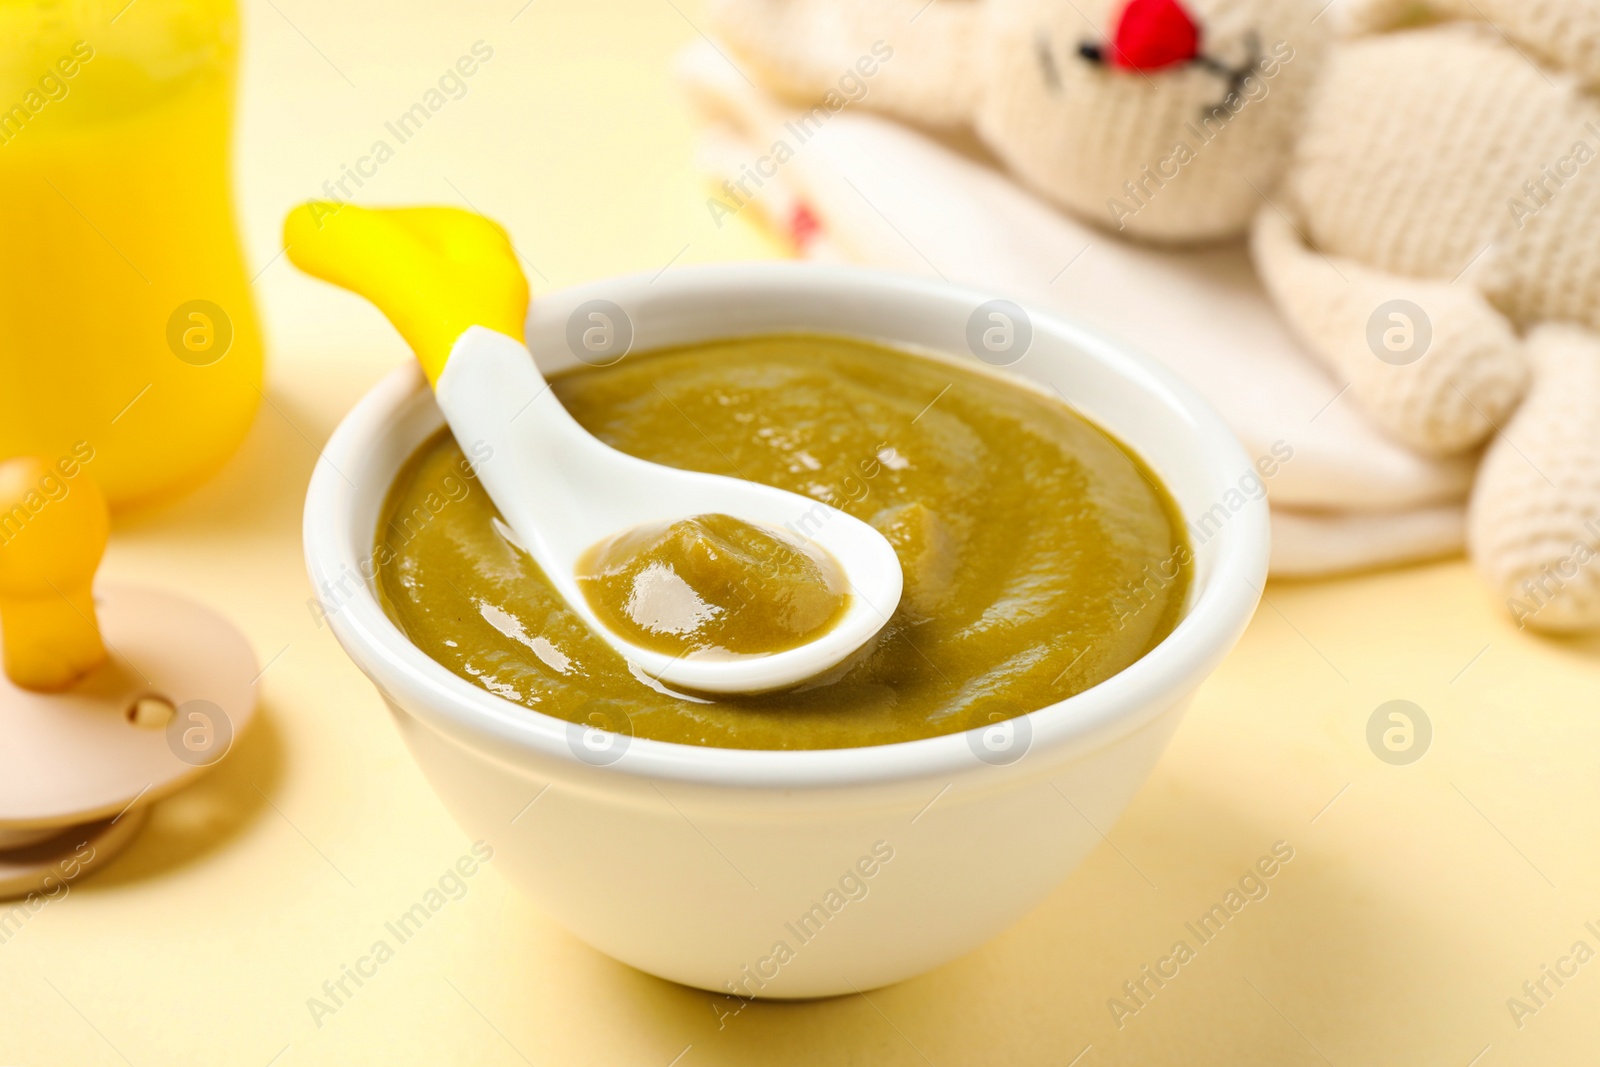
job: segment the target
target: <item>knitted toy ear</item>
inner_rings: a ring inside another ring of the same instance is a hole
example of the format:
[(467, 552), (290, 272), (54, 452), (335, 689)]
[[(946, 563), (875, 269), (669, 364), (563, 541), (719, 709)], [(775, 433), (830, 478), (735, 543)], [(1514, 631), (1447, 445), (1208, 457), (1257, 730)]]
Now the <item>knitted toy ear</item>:
[(812, 102), (835, 99), (894, 114), (931, 126), (958, 127), (970, 121), (980, 89), (978, 60), (987, 0), (711, 0), (709, 11), (717, 35), (726, 45), (744, 76), (781, 95)]

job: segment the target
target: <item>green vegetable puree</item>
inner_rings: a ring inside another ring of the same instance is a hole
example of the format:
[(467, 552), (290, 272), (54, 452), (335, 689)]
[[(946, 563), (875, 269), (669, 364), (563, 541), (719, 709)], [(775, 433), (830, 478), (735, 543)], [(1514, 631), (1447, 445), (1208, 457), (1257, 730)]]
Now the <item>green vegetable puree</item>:
[[(428, 656), (493, 693), (555, 717), (659, 740), (732, 748), (809, 749), (884, 744), (982, 727), (1064, 699), (1116, 674), (1168, 635), (1181, 613), (1190, 578), (1190, 552), (1176, 507), (1143, 464), (1058, 399), (987, 371), (839, 337), (786, 335), (715, 342), (637, 355), (606, 369), (578, 369), (551, 379), (557, 396), (581, 424), (612, 447), (658, 463), (758, 480), (832, 505), (874, 525), (894, 546), (905, 574), (903, 600), (876, 641), (828, 674), (787, 692), (713, 699), (673, 693), (629, 665), (583, 625), (513, 540), (451, 435), (443, 431), (416, 451), (391, 488), (375, 545), (380, 599), (398, 626)], [(707, 529), (651, 531), (634, 549), (690, 552)], [(827, 521), (821, 503), (797, 525)], [(726, 647), (737, 635), (703, 636)], [(811, 604), (800, 628), (826, 605)]]
[(658, 526), (629, 530), (594, 545), (578, 564), (579, 586), (600, 621), (637, 646), (672, 655), (768, 654), (794, 648), (824, 634), (845, 613), (849, 588), (841, 566), (819, 546), (781, 531), (769, 530), (725, 514), (705, 514)]

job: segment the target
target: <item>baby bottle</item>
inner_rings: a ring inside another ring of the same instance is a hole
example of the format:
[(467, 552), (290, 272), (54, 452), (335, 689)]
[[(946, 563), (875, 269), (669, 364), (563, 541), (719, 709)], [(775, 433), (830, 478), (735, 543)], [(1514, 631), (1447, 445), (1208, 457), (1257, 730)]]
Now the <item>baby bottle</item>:
[(243, 438), (260, 397), (262, 348), (233, 216), (229, 153), (238, 48), (238, 20), (233, 0), (0, 0), (0, 336), (0, 456), (70, 457), (86, 465), (114, 508), (182, 491), (219, 467)]

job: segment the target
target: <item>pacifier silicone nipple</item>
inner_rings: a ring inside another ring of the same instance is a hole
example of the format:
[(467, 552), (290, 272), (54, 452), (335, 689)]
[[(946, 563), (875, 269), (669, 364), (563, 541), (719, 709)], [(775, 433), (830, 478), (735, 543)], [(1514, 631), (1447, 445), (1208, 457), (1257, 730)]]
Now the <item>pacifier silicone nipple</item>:
[(200, 605), (159, 591), (112, 586), (94, 589), (94, 577), (108, 540), (107, 503), (87, 471), (65, 459), (53, 466), (33, 457), (0, 462), (0, 642), (4, 648), (4, 676), (0, 678), (0, 898), (52, 891), (106, 862), (133, 839), (150, 805), (222, 760), (255, 712), (257, 663), (247, 641), (228, 622)]
[(92, 594), (92, 580), (106, 546), (109, 529), (108, 507), (96, 484), (86, 476), (66, 479), (44, 462), (30, 457), (0, 461), (0, 636), (3, 640), (5, 673), (17, 686), (38, 691), (56, 691), (67, 687), (106, 659), (106, 650), (100, 636)]

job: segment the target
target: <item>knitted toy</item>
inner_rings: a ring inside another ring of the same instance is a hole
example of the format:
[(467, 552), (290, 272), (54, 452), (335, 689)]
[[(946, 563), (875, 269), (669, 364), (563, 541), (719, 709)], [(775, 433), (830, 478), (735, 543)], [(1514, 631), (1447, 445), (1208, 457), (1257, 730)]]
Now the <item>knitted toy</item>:
[(1202, 241), (1243, 235), (1264, 193), (1273, 189), (1284, 167), (1320, 49), (1311, 0), (942, 0), (712, 0), (718, 35), (732, 50), (735, 63), (778, 93), (836, 110), (847, 101), (939, 129), (969, 128), (1024, 182), (1066, 210), (1130, 236), (1161, 241)]
[(1255, 219), (1253, 249), (1264, 283), (1299, 335), (1349, 386), (1350, 394), (1382, 428), (1418, 449), (1441, 455), (1489, 443), (1469, 502), (1468, 539), (1471, 557), (1520, 624), (1561, 631), (1600, 626), (1600, 349), (1600, 98), (1600, 6), (1588, 0), (1364, 0), (1347, 15), (1350, 39), (1335, 47), (1308, 110), (1284, 187)]
[(1587, 0), (1351, 0), (1345, 40), (1323, 70), (1316, 0), (712, 0), (713, 18), (736, 66), (777, 93), (834, 111), (851, 102), (951, 134), (967, 128), (1021, 181), (1072, 214), (1126, 237), (1170, 244), (1222, 240), (1248, 232), (1264, 284), (1295, 332), (1343, 383), (1370, 420), (1400, 442), (1433, 456), (1469, 453), (1491, 438), (1470, 502), (1470, 554), (1520, 625), (1570, 630), (1600, 625), (1600, 484), (1600, 278), (1600, 256), (1592, 250), (1600, 206), (1600, 126), (1600, 9)]

